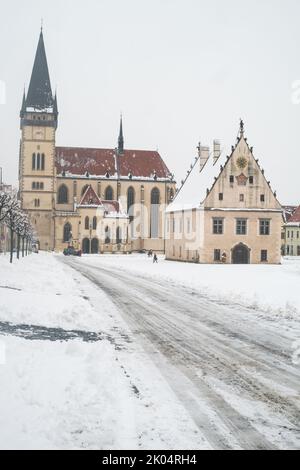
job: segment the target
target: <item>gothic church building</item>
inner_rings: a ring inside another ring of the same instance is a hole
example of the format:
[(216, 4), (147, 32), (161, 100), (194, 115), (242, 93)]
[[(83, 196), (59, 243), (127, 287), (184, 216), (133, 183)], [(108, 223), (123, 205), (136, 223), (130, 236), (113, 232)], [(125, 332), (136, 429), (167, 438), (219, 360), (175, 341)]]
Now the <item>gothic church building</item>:
[(20, 115), (21, 121), (21, 136), (19, 166), (19, 192), (22, 208), (27, 211), (35, 228), (40, 249), (61, 251), (70, 244), (86, 253), (127, 252), (152, 249), (161, 252), (165, 250), (164, 209), (173, 199), (175, 192), (175, 183), (171, 173), (157, 151), (129, 150), (124, 147), (123, 127), (121, 118), (117, 148), (113, 149), (61, 147), (56, 146), (56, 132), (58, 125), (58, 111), (57, 98), (52, 92), (42, 30), (41, 30), (29, 87), (24, 96)]

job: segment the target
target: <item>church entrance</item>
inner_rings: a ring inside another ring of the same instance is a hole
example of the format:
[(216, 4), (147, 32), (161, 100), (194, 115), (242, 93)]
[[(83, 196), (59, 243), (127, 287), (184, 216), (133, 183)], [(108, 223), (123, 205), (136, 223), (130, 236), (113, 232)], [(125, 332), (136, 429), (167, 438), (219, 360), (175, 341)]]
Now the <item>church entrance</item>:
[(232, 253), (232, 263), (235, 264), (249, 264), (250, 262), (250, 251), (248, 247), (242, 243), (241, 243), (237, 245), (237, 246), (233, 248)]
[(94, 254), (98, 254), (99, 250), (99, 242), (97, 238), (94, 238), (91, 243), (91, 253)]
[(89, 254), (90, 252), (90, 240), (86, 238), (84, 240), (83, 238), (82, 247), (82, 252), (85, 254)]

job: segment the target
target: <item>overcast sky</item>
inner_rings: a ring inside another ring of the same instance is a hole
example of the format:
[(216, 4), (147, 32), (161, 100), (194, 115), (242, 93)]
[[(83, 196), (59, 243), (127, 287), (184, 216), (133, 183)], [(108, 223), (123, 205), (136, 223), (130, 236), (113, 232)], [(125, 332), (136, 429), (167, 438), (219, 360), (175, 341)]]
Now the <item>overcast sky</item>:
[(43, 18), (45, 43), (53, 90), (57, 87), (60, 117), (56, 145), (112, 148), (116, 146), (120, 112), (124, 115), (125, 147), (133, 149), (158, 149), (179, 182), (195, 156), (198, 141), (209, 146), (214, 138), (220, 139), (225, 152), (229, 154), (231, 145), (235, 143), (240, 117), (244, 118), (247, 137), (282, 203), (300, 203), (300, 161), (299, 140), (300, 106), (292, 101), (292, 84), (300, 78), (300, 0), (143, 0), (25, 0), (0, 1), (1, 8), (0, 49), (0, 78), (6, 85), (6, 104), (0, 105), (0, 162), (7, 182), (17, 182), (19, 142), (19, 115), (23, 89), (29, 82), (41, 24)]

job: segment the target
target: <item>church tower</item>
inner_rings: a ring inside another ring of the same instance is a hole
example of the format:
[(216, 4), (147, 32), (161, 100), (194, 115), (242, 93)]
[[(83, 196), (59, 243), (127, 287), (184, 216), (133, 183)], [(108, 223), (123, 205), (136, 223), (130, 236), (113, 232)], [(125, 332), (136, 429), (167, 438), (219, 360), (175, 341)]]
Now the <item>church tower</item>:
[(57, 97), (53, 96), (51, 86), (42, 30), (41, 30), (33, 68), (27, 95), (24, 90), (22, 106), (20, 114), (21, 122), (21, 136), (19, 170), (19, 191), (22, 209), (27, 212), (36, 231), (40, 249), (45, 250), (53, 250), (55, 245), (55, 225), (54, 216), (56, 185), (55, 154), (55, 137), (58, 121)]

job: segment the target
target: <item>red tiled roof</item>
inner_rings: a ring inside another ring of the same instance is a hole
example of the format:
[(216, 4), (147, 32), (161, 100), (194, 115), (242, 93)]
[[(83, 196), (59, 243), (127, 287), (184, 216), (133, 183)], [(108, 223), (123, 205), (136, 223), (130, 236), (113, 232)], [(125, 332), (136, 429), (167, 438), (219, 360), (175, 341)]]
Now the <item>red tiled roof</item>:
[(288, 223), (300, 223), (300, 205), (293, 213), (291, 217), (289, 218)]
[(81, 200), (79, 205), (82, 206), (84, 205), (89, 206), (100, 206), (103, 204), (102, 203), (100, 199), (97, 195), (91, 185), (86, 190)]
[(297, 208), (297, 206), (283, 206), (283, 208), (284, 218), (286, 222), (289, 222), (290, 219), (293, 215)]
[(119, 213), (120, 211), (120, 207), (119, 202), (115, 201), (107, 201), (103, 200), (102, 202), (106, 212), (111, 213), (115, 213), (113, 212)]
[(116, 157), (116, 151), (112, 149), (96, 149), (65, 147), (56, 147), (56, 162), (57, 174), (61, 174), (64, 170), (68, 174), (82, 176), (88, 172), (90, 176), (100, 176), (104, 177), (108, 172), (111, 176), (117, 175), (117, 157), (119, 162), (120, 177), (128, 177), (129, 174), (132, 174), (133, 178), (153, 178), (155, 174), (159, 178), (170, 178), (171, 174), (158, 152), (154, 151), (134, 150), (125, 150), (123, 155)]

